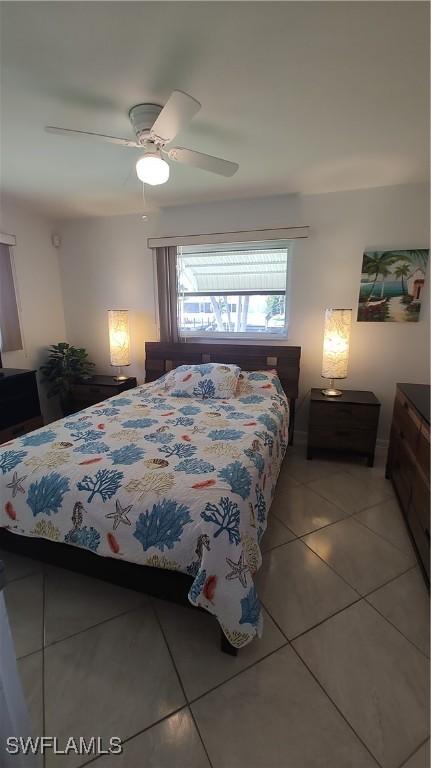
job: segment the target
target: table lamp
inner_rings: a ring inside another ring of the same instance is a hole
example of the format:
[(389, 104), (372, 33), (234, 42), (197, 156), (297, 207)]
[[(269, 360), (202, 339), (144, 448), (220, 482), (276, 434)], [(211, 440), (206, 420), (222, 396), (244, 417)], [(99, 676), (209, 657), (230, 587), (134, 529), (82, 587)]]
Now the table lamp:
[(113, 377), (117, 381), (124, 381), (128, 377), (122, 374), (122, 367), (130, 365), (130, 339), (128, 310), (108, 310), (109, 331), (110, 359), (111, 365), (118, 368), (118, 375)]
[(323, 348), (322, 371), (322, 377), (330, 379), (330, 387), (321, 390), (325, 396), (332, 397), (342, 395), (342, 391), (338, 389), (334, 388), (334, 379), (341, 379), (347, 376), (352, 313), (352, 309), (340, 309), (328, 308), (325, 312), (325, 322)]

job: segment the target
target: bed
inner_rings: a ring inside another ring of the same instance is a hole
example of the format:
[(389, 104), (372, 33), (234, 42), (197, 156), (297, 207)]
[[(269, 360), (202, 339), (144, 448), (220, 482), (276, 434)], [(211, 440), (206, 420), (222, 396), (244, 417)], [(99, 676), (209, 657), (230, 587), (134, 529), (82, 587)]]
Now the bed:
[[(300, 350), (296, 347), (259, 347), (255, 345), (148, 344), (146, 348), (147, 383), (40, 429), (0, 447), (0, 546), (82, 571), (162, 597), (188, 602), (215, 615), (221, 626), (224, 650), (241, 648), (262, 632), (261, 610), (253, 579), (261, 563), (260, 543), (266, 527), (268, 514), (284, 452), (293, 436), (294, 405), (298, 385)], [(215, 364), (240, 366), (241, 375), (233, 397), (214, 399), (206, 388)], [(184, 372), (184, 380), (196, 374), (195, 365), (199, 365), (199, 386), (204, 394), (198, 398), (168, 386), (172, 371)]]

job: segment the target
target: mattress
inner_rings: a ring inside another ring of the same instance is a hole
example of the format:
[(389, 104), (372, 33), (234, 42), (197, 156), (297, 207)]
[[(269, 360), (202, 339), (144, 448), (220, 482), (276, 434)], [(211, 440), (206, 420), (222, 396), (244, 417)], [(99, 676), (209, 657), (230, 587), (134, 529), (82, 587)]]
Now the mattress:
[(268, 513), (287, 442), (290, 407), (275, 373), (254, 372), (242, 375), (234, 397), (226, 400), (173, 397), (166, 393), (162, 379), (133, 389), (33, 432), (0, 447), (0, 525), (15, 534), (48, 539), (86, 549), (98, 555), (185, 573), (193, 577), (188, 600), (215, 615), (231, 645), (241, 648), (262, 632), (262, 612), (253, 579), (261, 564), (260, 542), (267, 524)]

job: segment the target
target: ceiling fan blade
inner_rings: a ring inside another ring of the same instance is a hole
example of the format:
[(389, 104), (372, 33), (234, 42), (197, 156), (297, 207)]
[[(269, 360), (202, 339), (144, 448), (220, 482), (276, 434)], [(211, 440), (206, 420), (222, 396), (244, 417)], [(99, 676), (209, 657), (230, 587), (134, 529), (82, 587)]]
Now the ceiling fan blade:
[(137, 148), (142, 147), (137, 142), (132, 140), (104, 135), (96, 133), (52, 126), (46, 126), (45, 129), (46, 132), (58, 135), (66, 135), (77, 137), (88, 137), (107, 142), (116, 144), (121, 146)]
[(169, 158), (182, 164), (188, 165), (228, 177), (233, 176), (239, 168), (238, 164), (226, 160), (202, 153), (185, 148), (176, 147), (166, 150)]
[(179, 132), (188, 126), (194, 116), (201, 108), (201, 104), (196, 100), (187, 94), (180, 91), (173, 91), (167, 102), (160, 113), (152, 127), (151, 132), (152, 138), (159, 138), (165, 143), (171, 142)]

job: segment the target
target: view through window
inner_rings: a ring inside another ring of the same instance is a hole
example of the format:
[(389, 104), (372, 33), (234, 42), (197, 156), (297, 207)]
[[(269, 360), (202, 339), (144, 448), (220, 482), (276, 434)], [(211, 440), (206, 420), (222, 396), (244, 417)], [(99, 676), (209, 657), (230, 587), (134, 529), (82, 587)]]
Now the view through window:
[(289, 244), (272, 243), (260, 244), (241, 244), (206, 247), (179, 247), (177, 260), (178, 276), (178, 321), (180, 335), (184, 337), (202, 335), (243, 335), (252, 338), (264, 334), (274, 336), (285, 336), (287, 331), (287, 316), (286, 311)]

